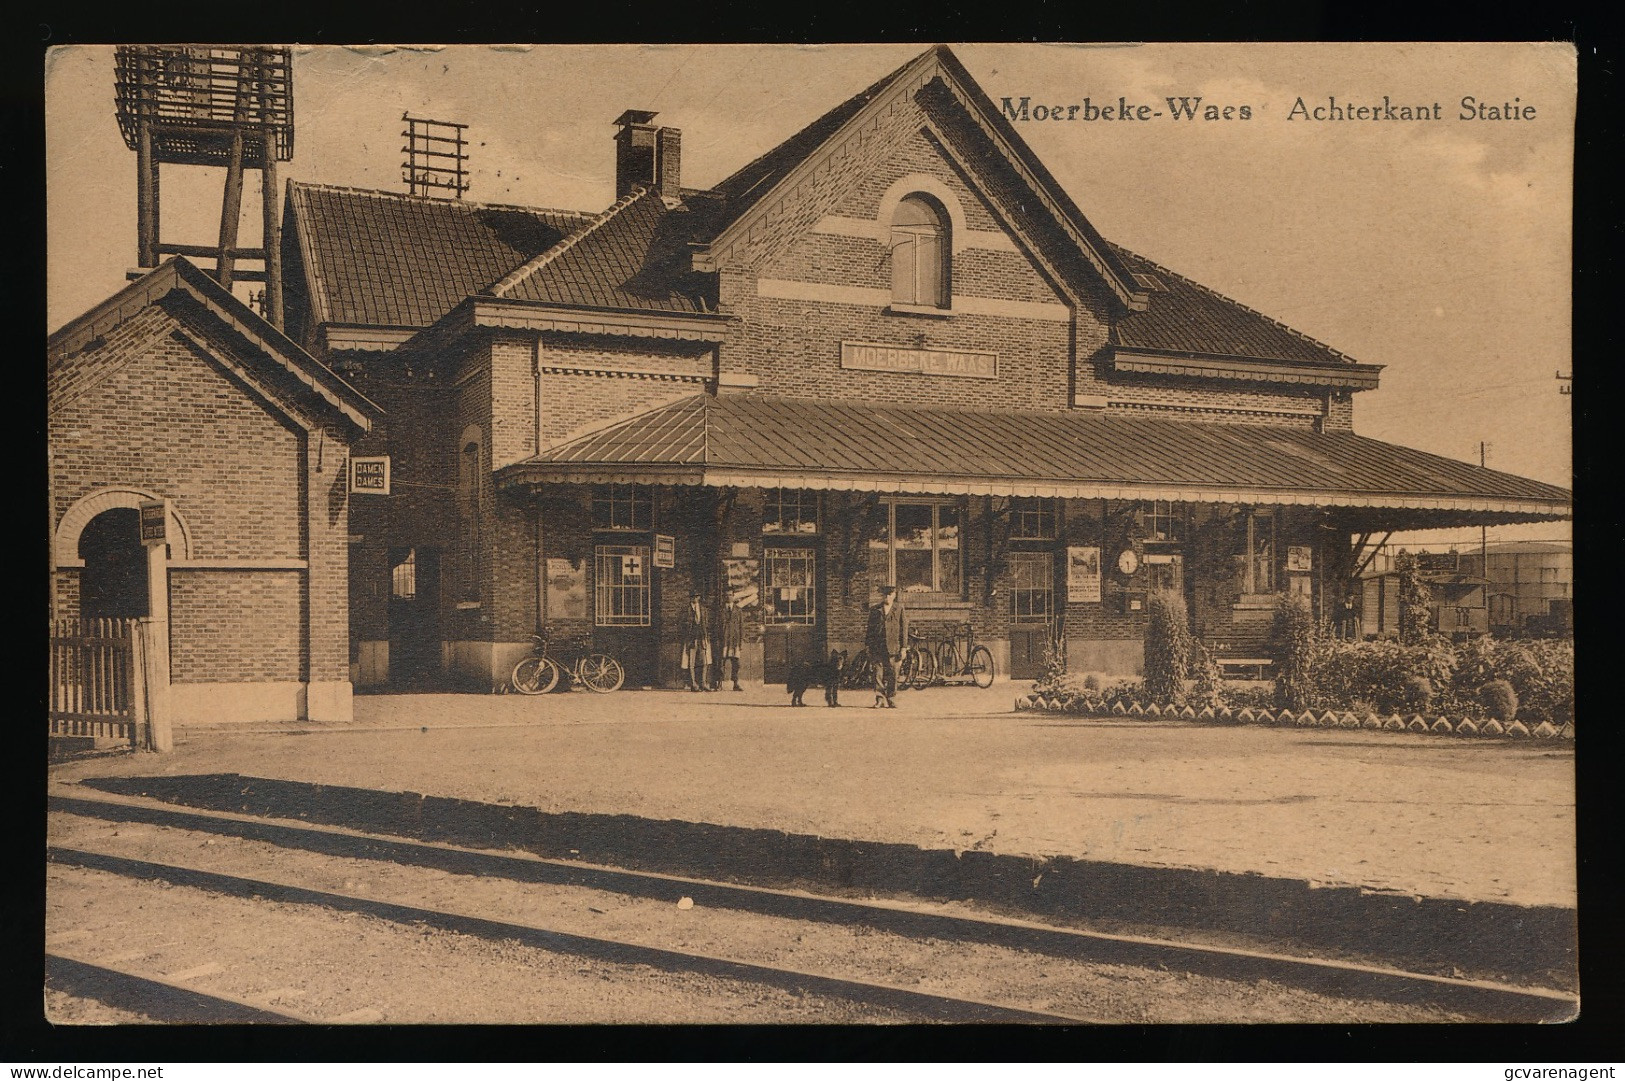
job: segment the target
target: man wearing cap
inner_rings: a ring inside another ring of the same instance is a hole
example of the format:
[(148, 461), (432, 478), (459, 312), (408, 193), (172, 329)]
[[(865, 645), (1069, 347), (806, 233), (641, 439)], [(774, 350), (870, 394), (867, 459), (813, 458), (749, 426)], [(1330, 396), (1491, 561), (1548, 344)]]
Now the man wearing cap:
[(907, 619), (894, 585), (883, 585), (879, 588), (881, 599), (869, 611), (866, 635), (866, 647), (874, 666), (876, 698), (874, 708), (895, 708), (894, 700), (897, 687), (897, 667), (907, 643)]

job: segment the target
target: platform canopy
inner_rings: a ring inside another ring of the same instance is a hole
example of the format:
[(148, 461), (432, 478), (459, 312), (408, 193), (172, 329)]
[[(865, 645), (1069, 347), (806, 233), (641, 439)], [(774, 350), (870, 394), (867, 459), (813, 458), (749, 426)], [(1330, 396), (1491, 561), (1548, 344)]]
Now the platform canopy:
[(1353, 527), (1394, 529), (1542, 521), (1571, 517), (1572, 492), (1564, 488), (1342, 431), (1117, 416), (1099, 412), (1000, 412), (702, 394), (609, 424), (497, 471), (498, 485), (512, 489), (552, 483), (638, 483), (968, 495), (1067, 497), (1259, 505), (1298, 505), (1328, 508)]

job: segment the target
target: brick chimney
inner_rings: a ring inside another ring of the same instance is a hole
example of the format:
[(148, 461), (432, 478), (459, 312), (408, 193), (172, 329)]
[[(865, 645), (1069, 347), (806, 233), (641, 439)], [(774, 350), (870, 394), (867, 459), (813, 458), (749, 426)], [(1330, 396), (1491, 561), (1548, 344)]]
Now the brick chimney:
[(619, 129), (616, 134), (616, 199), (623, 197), (638, 187), (654, 188), (663, 198), (674, 199), (679, 196), (681, 172), (680, 161), (680, 133), (678, 129), (660, 127), (652, 123), (657, 113), (644, 110), (626, 110), (615, 122)]
[(681, 177), (681, 131), (675, 128), (661, 127), (657, 132), (656, 160), (658, 193), (666, 200), (680, 199)]

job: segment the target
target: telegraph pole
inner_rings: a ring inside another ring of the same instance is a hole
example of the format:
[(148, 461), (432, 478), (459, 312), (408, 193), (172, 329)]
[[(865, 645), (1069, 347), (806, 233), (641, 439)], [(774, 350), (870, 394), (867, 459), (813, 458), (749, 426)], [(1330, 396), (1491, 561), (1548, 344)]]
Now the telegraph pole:
[[(1487, 525), (1481, 525), (1481, 557), (1480, 578), (1488, 578), (1487, 551)], [(1482, 469), (1486, 466), (1486, 456), (1488, 443), (1480, 441), (1480, 465)]]

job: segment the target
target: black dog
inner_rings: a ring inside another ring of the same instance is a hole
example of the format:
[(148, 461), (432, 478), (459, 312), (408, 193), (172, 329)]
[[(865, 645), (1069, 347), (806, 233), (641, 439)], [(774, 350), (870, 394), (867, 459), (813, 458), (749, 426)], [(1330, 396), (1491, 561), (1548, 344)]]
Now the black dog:
[(803, 696), (810, 687), (822, 685), (825, 690), (825, 701), (827, 706), (839, 706), (838, 693), (847, 655), (844, 651), (832, 651), (826, 661), (804, 661), (793, 666), (787, 678), (787, 690), (791, 697), (791, 706), (804, 706)]

